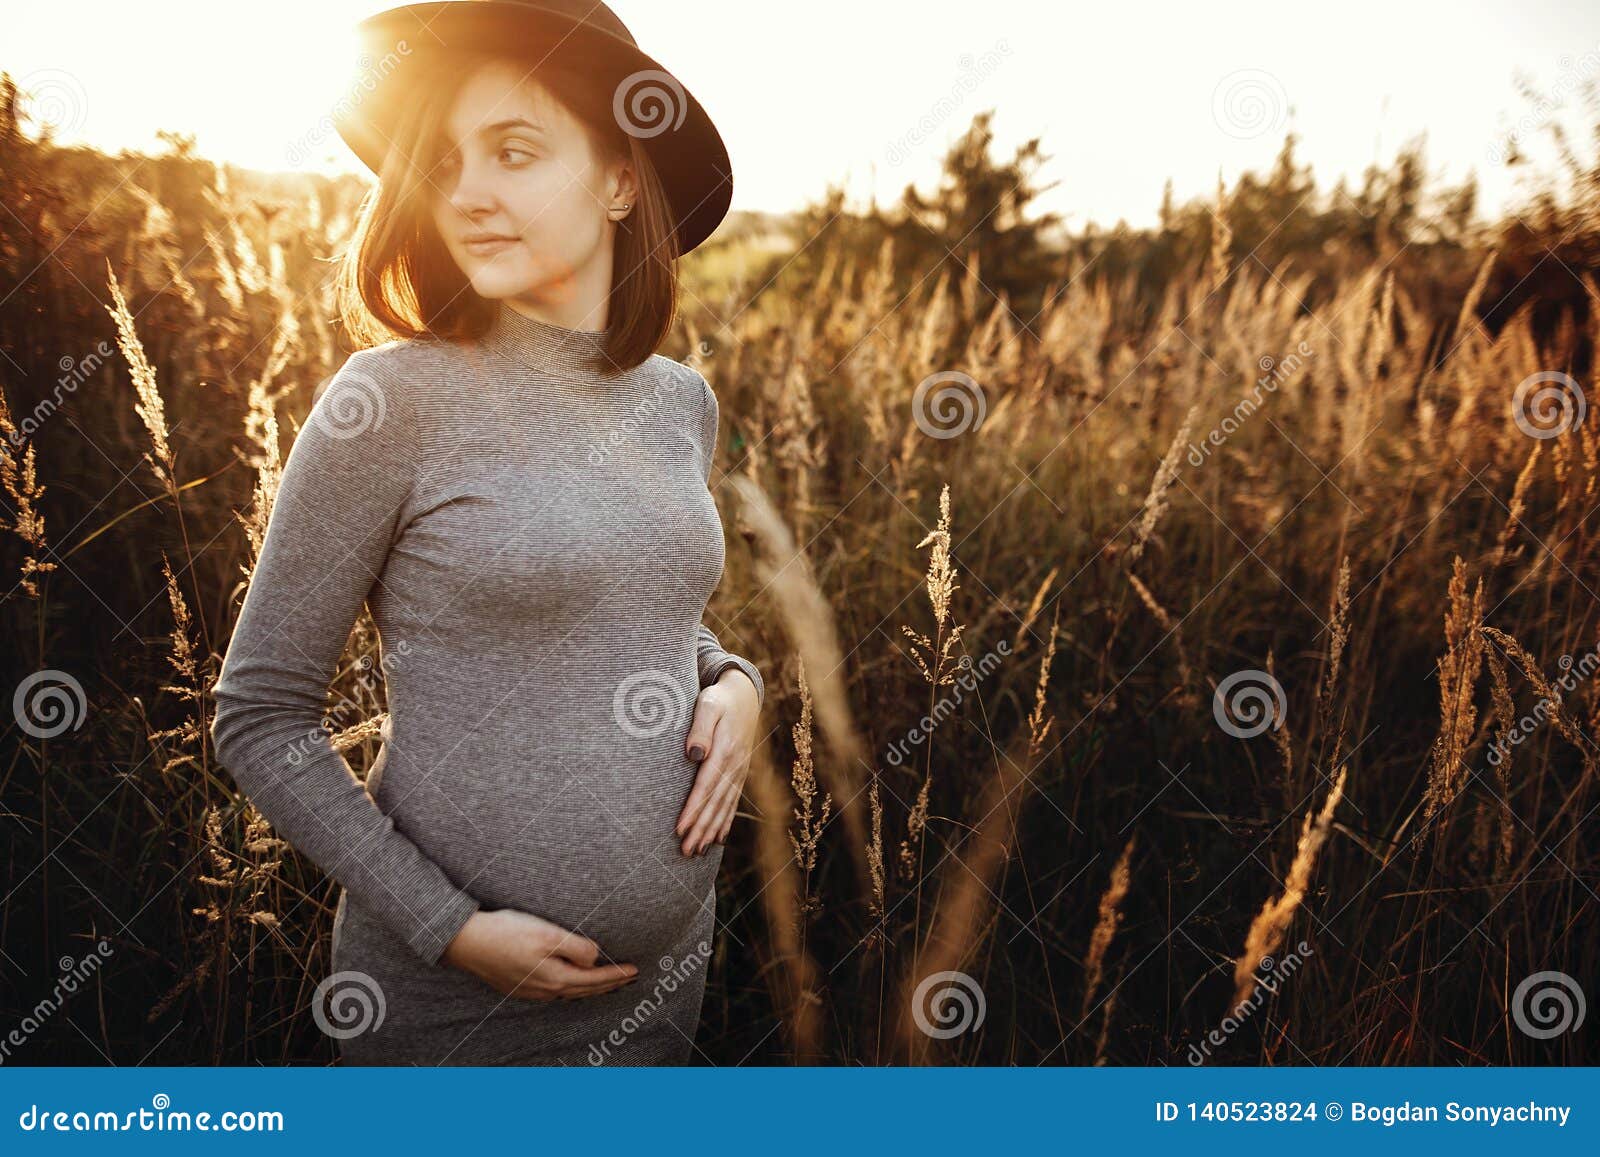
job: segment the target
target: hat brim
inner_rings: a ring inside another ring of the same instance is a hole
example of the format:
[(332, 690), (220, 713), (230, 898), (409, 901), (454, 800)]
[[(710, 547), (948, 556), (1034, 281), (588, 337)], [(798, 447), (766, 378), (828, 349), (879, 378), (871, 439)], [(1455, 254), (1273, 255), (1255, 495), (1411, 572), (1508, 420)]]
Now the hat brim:
[(358, 23), (361, 84), (351, 99), (341, 103), (333, 119), (338, 134), (372, 172), (380, 173), (421, 62), (437, 51), (455, 49), (508, 53), (537, 60), (556, 53), (575, 54), (594, 69), (596, 81), (614, 88), (637, 72), (656, 71), (672, 78), (673, 93), (666, 103), (670, 121), (629, 127), (647, 151), (664, 185), (676, 225), (679, 251), (686, 254), (706, 240), (726, 216), (732, 197), (731, 161), (722, 138), (700, 102), (663, 65), (631, 43), (572, 18), (509, 0), (441, 0), (393, 8)]

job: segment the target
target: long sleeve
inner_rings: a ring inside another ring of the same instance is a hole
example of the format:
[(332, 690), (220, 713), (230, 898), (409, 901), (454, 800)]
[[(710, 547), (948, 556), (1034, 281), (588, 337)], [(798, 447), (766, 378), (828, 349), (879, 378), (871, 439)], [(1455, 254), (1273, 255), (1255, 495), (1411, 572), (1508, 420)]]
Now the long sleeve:
[(426, 962), (434, 964), (479, 904), (415, 844), (372, 799), (320, 724), (327, 694), (349, 634), (398, 534), (418, 469), (419, 439), (405, 381), (388, 369), (381, 350), (364, 350), (350, 356), (316, 401), (286, 460), (262, 548), (214, 692), (216, 707), (211, 733), (218, 758), (279, 834), (345, 887), (351, 896), (395, 931)]
[(758, 703), (764, 704), (764, 683), (760, 673), (753, 663), (743, 657), (724, 650), (713, 632), (702, 623), (699, 629), (698, 656), (699, 678), (701, 688), (713, 685), (727, 668), (736, 667), (750, 677), (758, 692)]
[[(765, 692), (763, 679), (757, 667), (747, 659), (724, 649), (715, 634), (702, 622), (698, 632), (698, 665), (700, 686), (704, 688), (713, 684), (728, 667), (736, 667), (745, 673), (754, 683), (758, 692), (758, 703), (764, 705)], [(714, 392), (706, 381), (701, 377), (704, 394), (703, 465), (708, 486), (718, 443), (719, 427), (719, 406)]]

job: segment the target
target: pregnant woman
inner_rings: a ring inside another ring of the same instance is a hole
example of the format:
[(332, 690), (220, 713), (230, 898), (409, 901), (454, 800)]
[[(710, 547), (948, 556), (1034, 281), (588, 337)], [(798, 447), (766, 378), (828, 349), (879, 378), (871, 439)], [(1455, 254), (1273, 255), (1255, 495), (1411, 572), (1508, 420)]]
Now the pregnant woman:
[[(699, 372), (653, 352), (673, 321), (676, 257), (700, 244), (725, 214), (732, 191), (726, 150), (704, 111), (600, 3), (462, 0), (394, 8), (362, 23), (368, 81), (337, 122), (342, 136), (379, 176), (342, 269), (344, 321), (361, 342), (316, 399), (285, 463), (265, 539), (217, 685), (213, 735), (220, 760), (282, 836), (339, 882), (331, 967), (367, 1007), (359, 1027), (332, 1018), (344, 1062), (363, 1064), (683, 1064), (690, 1058), (715, 936), (715, 875), (746, 774), (765, 688), (755, 666), (723, 648), (701, 619), (725, 565), (722, 526), (709, 486), (718, 429), (718, 400)], [(363, 602), (379, 628), (389, 707), (380, 753), (362, 786), (320, 725), (328, 689)], [(653, 90), (658, 120), (642, 123), (637, 90)]]

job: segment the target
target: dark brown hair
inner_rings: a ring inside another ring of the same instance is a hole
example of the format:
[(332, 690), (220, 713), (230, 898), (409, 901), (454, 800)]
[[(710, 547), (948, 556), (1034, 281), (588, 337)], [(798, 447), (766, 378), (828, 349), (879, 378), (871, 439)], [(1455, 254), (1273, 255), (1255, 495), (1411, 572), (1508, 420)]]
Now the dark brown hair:
[[(365, 197), (338, 275), (339, 312), (351, 340), (364, 347), (397, 338), (478, 338), (489, 328), (496, 304), (474, 291), (438, 234), (428, 202), (432, 173), (445, 152), (444, 123), (456, 93), (477, 68), (498, 58), (487, 54), (437, 51), (425, 62), (417, 96), (399, 120), (376, 186)], [(677, 308), (677, 240), (671, 211), (655, 168), (641, 141), (617, 125), (609, 92), (599, 90), (579, 61), (553, 56), (532, 67), (528, 79), (541, 85), (584, 126), (596, 155), (604, 160), (628, 159), (633, 166), (638, 194), (628, 215), (618, 223), (608, 310), (608, 335), (599, 372), (618, 372), (641, 364), (655, 352), (670, 331)]]

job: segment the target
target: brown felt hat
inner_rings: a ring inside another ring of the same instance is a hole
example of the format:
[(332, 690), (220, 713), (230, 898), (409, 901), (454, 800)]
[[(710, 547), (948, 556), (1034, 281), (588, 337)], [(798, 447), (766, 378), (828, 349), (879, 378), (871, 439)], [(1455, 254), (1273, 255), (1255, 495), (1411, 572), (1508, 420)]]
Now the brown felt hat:
[(620, 127), (640, 140), (659, 173), (676, 226), (680, 252), (687, 253), (703, 242), (727, 214), (732, 194), (731, 162), (721, 136), (698, 100), (661, 64), (639, 49), (631, 33), (610, 8), (596, 0), (447, 0), (412, 4), (383, 11), (358, 23), (362, 95), (341, 104), (334, 117), (335, 128), (348, 145), (374, 173), (380, 172), (408, 94), (417, 82), (419, 63), (436, 50), (462, 49), (516, 54), (534, 61), (553, 54), (576, 58), (613, 92), (612, 107)]

